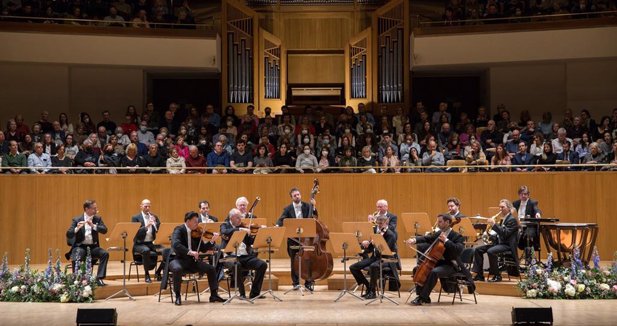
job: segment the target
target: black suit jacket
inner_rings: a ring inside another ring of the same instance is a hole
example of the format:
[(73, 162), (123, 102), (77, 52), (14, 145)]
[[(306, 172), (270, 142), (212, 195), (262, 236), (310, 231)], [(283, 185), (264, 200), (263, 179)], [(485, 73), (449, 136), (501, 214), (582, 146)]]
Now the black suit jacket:
[[(71, 247), (69, 251), (65, 254), (66, 260), (70, 259), (70, 256), (73, 249), (81, 244), (85, 239), (85, 227), (80, 228), (76, 234), (74, 231), (77, 226), (78, 222), (84, 221), (84, 217), (83, 214), (73, 218), (71, 225), (68, 229), (66, 233), (67, 244)], [(96, 248), (100, 246), (99, 237), (99, 233), (103, 234), (107, 234), (107, 228), (103, 221), (101, 217), (95, 215), (91, 221), (97, 226), (97, 230), (92, 229), (92, 234), (93, 244)]]
[[(538, 202), (534, 200), (530, 199), (528, 199), (528, 200), (525, 211), (525, 216), (529, 215), (531, 218), (535, 218), (536, 214), (537, 213), (541, 214), (541, 210), (538, 207)], [(521, 204), (521, 200), (517, 200), (512, 203), (514, 208), (517, 210), (517, 214)]]
[[(148, 231), (146, 227), (145, 226), (142, 214), (141, 212), (131, 217), (131, 222), (139, 222), (141, 226), (140, 227), (137, 232), (133, 240), (134, 244), (141, 244), (143, 243), (146, 236), (147, 231)], [(155, 217), (156, 223), (156, 229), (155, 227), (152, 231), (153, 238), (153, 242), (156, 238), (156, 235), (160, 226), (161, 223), (157, 215), (151, 214), (151, 215)]]
[[(284, 219), (296, 219), (295, 210), (292, 203), (284, 208), (282, 213), (280, 217), (276, 220), (276, 225), (280, 226), (284, 226)], [(309, 214), (310, 204), (305, 202), (301, 202), (301, 209), (303, 218), (308, 218)], [(288, 238), (287, 243), (288, 248), (291, 246), (298, 246), (296, 239)], [(317, 218), (318, 214), (317, 210), (313, 205), (313, 212), (312, 216)]]
[[(208, 215), (208, 218), (215, 222), (218, 222), (218, 218), (212, 215)], [(202, 215), (200, 213), (199, 218), (200, 224), (202, 220)]]
[(189, 262), (196, 262), (192, 256), (188, 256), (189, 249), (188, 246), (189, 241), (191, 241), (191, 248), (193, 251), (197, 251), (199, 247), (199, 252), (205, 252), (209, 250), (214, 249), (216, 245), (210, 242), (203, 242), (201, 239), (203, 238), (189, 238), (186, 229), (185, 224), (181, 224), (175, 228), (172, 234), (172, 239), (171, 244), (175, 255), (174, 259), (183, 260)]
[(397, 216), (389, 212), (388, 211), (386, 215), (389, 219), (388, 226), (388, 228), (392, 230), (396, 233), (398, 231), (396, 230), (397, 224)]
[[(237, 227), (234, 227), (229, 220), (222, 224), (220, 228), (221, 237), (223, 238), (221, 245), (221, 249), (226, 247), (234, 232), (241, 230)], [(244, 237), (243, 242), (246, 246), (247, 253), (252, 255), (253, 251), (251, 247), (254, 241), (254, 237), (253, 237), (248, 234)]]
[[(519, 239), (519, 227), (518, 223), (516, 219), (512, 214), (508, 214), (505, 219), (504, 218), (500, 224), (496, 224), (491, 228), (499, 235), (499, 240), (498, 244), (504, 244), (510, 247), (512, 252), (512, 255), (517, 265), (518, 265), (517, 247)], [(530, 206), (528, 203), (528, 207)]]

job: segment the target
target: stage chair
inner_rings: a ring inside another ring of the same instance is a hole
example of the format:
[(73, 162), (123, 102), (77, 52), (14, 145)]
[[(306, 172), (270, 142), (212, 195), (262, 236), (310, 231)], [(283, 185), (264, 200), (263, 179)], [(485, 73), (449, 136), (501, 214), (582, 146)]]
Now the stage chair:
[[(133, 260), (130, 264), (129, 266), (128, 279), (130, 282), (131, 278), (131, 274), (133, 266), (135, 267), (138, 283), (140, 280), (139, 271), (138, 267), (141, 266), (145, 269), (149, 267), (148, 266), (144, 266), (143, 263), (143, 258), (141, 253), (139, 253), (133, 252)], [(151, 261), (152, 261), (156, 262), (153, 269), (156, 269), (156, 263), (158, 263), (158, 254), (155, 252), (151, 252), (150, 257), (151, 255)]]
[(508, 251), (497, 254), (498, 260), (498, 266), (500, 273), (507, 272), (508, 280), (511, 281), (511, 276), (511, 271), (516, 271), (519, 275), (512, 275), (513, 276), (518, 276), (520, 281), (522, 280), (522, 276), (521, 272), (520, 267), (516, 262), (514, 258), (513, 253)]
[[(440, 288), (439, 294), (437, 302), (440, 302), (442, 291), (445, 293), (453, 293), (453, 297), (452, 304), (454, 304), (456, 298), (457, 292), (462, 303), (463, 300), (461, 287), (466, 286), (470, 286), (472, 285), (467, 279), (464, 273), (458, 272), (453, 275), (447, 278), (440, 280), (441, 283), (443, 281), (447, 284), (443, 284)], [(465, 267), (469, 270), (473, 262), (474, 254), (474, 248), (465, 248), (461, 254), (461, 260)], [(475, 304), (477, 304), (477, 300), (474, 286), (473, 296)], [(446, 288), (455, 289), (454, 292), (448, 292)]]

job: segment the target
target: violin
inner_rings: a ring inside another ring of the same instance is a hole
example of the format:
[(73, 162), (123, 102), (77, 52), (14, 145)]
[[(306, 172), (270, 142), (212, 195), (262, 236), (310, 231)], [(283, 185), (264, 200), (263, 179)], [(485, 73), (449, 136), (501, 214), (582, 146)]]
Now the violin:
[(197, 226), (197, 228), (196, 229), (191, 231), (191, 238), (197, 239), (202, 238), (206, 240), (211, 240), (213, 237), (215, 233), (211, 231), (206, 230), (201, 226)]
[(260, 225), (255, 224), (251, 223), (249, 226), (249, 222), (243, 221), (242, 221), (238, 227), (241, 228), (251, 229), (250, 230), (250, 235), (256, 235), (256, 234), (261, 227)]

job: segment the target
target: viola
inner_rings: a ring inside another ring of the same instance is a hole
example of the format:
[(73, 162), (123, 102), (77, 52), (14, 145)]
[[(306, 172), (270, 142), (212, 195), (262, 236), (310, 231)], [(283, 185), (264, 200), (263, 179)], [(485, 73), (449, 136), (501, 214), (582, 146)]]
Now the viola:
[[(300, 250), (294, 258), (293, 270), (300, 275), (302, 279), (309, 281), (322, 280), (327, 278), (332, 274), (333, 266), (333, 257), (326, 249), (326, 243), (329, 238), (329, 230), (324, 224), (315, 217), (316, 225), (316, 237), (312, 238), (304, 238), (302, 245), (304, 247), (314, 247), (313, 251), (305, 250)], [(312, 202), (319, 189), (319, 182), (315, 178), (311, 194), (311, 203), (309, 207), (309, 218), (313, 218), (313, 207)]]

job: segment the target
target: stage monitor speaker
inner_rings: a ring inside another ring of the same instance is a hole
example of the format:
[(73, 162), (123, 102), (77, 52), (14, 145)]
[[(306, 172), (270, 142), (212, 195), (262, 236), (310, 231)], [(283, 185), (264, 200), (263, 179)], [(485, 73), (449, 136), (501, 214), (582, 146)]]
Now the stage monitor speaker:
[(87, 309), (83, 309), (79, 308), (77, 312), (76, 322), (77, 326), (111, 326), (117, 326), (117, 313), (115, 308), (105, 308)]
[(550, 307), (546, 308), (530, 307), (531, 308), (525, 307), (526, 308), (518, 307), (520, 308), (512, 307), (512, 325), (552, 325), (553, 321), (552, 308)]

